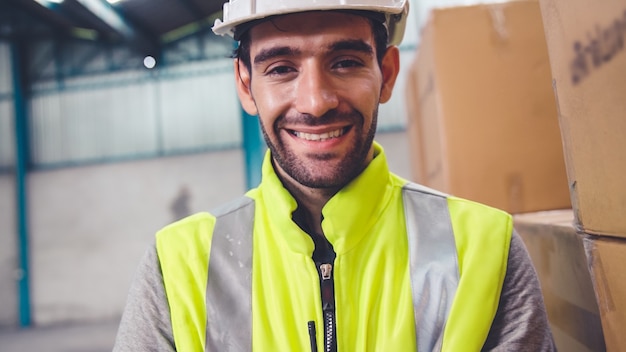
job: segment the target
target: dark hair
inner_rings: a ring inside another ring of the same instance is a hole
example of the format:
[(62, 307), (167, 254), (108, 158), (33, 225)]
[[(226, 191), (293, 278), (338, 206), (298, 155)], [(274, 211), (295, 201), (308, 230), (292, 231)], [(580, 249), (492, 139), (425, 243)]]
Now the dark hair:
[[(387, 29), (381, 21), (374, 19), (377, 16), (364, 16), (370, 22), (375, 44), (376, 55), (379, 66), (382, 66), (382, 60), (387, 49), (388, 37)], [(243, 33), (238, 33), (235, 29), (236, 35), (239, 39), (239, 43), (237, 47), (234, 51), (232, 57), (241, 60), (244, 64), (249, 72), (251, 71), (250, 44), (250, 39), (249, 30), (247, 30), (253, 26), (247, 25)]]

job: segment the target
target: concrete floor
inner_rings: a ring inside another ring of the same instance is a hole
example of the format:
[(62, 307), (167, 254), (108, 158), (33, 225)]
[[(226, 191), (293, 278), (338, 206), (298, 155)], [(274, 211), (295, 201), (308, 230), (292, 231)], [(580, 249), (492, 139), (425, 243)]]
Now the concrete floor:
[(119, 321), (107, 321), (105, 322), (55, 325), (43, 327), (37, 327), (17, 329), (6, 329), (0, 330), (0, 352), (38, 352), (42, 351), (51, 352), (109, 352), (112, 350)]

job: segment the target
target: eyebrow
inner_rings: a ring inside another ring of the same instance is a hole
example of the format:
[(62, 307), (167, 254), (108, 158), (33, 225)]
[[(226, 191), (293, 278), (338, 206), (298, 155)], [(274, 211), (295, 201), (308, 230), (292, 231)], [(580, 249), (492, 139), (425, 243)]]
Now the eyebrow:
[(286, 46), (282, 46), (280, 47), (274, 47), (266, 49), (261, 50), (254, 58), (254, 64), (259, 64), (271, 59), (275, 57), (284, 56), (292, 56), (300, 54), (301, 50)]
[(373, 54), (373, 49), (371, 45), (362, 40), (358, 39), (353, 39), (349, 40), (343, 40), (333, 43), (329, 47), (329, 51), (344, 51), (344, 50), (361, 52), (367, 54)]
[[(328, 52), (339, 51), (355, 51), (370, 55), (374, 53), (372, 46), (360, 39), (351, 39), (347, 40), (343, 40), (332, 43), (328, 46)], [(301, 54), (301, 50), (299, 49), (287, 46), (282, 46), (278, 47), (274, 47), (262, 50), (255, 56), (253, 61), (255, 65), (260, 64), (275, 57), (286, 56), (295, 56)]]

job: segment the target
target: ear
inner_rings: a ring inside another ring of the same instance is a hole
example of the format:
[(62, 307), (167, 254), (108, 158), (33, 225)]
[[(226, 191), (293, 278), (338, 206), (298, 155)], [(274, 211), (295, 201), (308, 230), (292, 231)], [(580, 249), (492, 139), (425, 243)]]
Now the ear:
[(399, 51), (398, 47), (394, 46), (390, 46), (387, 50), (383, 58), (381, 68), (383, 79), (380, 97), (380, 103), (385, 103), (389, 101), (391, 97), (392, 93), (399, 71), (400, 67), (399, 56)]
[(249, 114), (253, 116), (258, 114), (257, 108), (252, 95), (251, 88), (251, 80), (250, 73), (244, 63), (238, 59), (234, 59), (234, 68), (236, 85), (238, 96), (244, 110)]

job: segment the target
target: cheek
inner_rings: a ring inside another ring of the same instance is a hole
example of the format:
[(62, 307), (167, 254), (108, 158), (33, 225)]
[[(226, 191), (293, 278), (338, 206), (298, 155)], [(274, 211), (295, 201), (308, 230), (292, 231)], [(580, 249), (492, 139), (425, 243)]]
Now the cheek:
[(290, 95), (288, 90), (286, 91), (281, 88), (264, 85), (255, 86), (254, 83), (251, 88), (253, 97), (254, 100), (260, 115), (276, 116), (282, 113), (282, 110), (286, 109), (289, 104)]
[(275, 135), (275, 123), (279, 117), (287, 112), (289, 104), (288, 103), (288, 97), (280, 91), (267, 86), (259, 87), (252, 86), (253, 99), (259, 116), (259, 120), (269, 137)]
[(373, 99), (377, 101), (380, 97), (381, 91), (383, 84), (382, 79), (382, 75), (378, 72), (369, 72), (371, 73), (359, 79), (354, 81), (350, 84), (350, 88), (346, 90), (347, 94), (354, 96), (359, 96), (363, 100), (371, 101)]
[(381, 88), (380, 86), (376, 86), (369, 82), (360, 85), (354, 86), (353, 89), (348, 92), (347, 93), (351, 100), (353, 107), (363, 113), (368, 113), (378, 105), (380, 100)]

